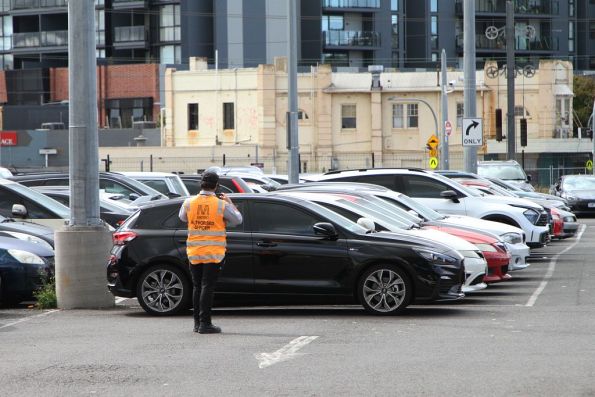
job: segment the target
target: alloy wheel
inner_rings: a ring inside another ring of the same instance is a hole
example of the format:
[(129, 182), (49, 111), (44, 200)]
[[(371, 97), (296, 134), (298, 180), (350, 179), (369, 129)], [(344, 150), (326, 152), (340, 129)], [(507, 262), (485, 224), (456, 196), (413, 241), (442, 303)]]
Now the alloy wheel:
[(406, 284), (401, 276), (391, 269), (382, 268), (373, 272), (367, 276), (363, 283), (363, 287), (362, 291), (365, 302), (372, 310), (383, 313), (387, 313), (395, 311), (402, 305), (405, 300), (407, 291)]
[(153, 311), (160, 313), (170, 312), (178, 307), (182, 301), (184, 293), (184, 285), (178, 275), (172, 271), (165, 269), (155, 269), (144, 277), (141, 288), (141, 294), (143, 302)]

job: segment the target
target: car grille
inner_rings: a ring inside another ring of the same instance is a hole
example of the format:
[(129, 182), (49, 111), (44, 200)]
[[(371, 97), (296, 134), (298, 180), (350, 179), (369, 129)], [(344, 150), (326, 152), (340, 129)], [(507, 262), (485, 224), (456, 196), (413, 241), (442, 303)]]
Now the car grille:
[(544, 226), (548, 225), (548, 216), (547, 212), (543, 211), (544, 212), (541, 212), (539, 217), (536, 223), (534, 224), (537, 226)]

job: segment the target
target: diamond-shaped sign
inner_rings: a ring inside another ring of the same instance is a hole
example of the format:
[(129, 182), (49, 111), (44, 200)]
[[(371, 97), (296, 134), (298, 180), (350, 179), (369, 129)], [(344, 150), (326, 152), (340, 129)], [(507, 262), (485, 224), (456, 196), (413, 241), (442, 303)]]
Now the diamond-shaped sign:
[(435, 134), (431, 134), (433, 135), (428, 139), (427, 144), (430, 148), (435, 149), (437, 148), (439, 144), (439, 140)]

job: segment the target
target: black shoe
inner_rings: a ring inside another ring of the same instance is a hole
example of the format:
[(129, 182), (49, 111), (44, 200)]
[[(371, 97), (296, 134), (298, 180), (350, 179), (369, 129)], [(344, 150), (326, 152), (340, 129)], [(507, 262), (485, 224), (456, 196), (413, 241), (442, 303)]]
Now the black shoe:
[(221, 328), (211, 324), (201, 324), (198, 328), (198, 332), (201, 334), (214, 334), (221, 333)]
[(198, 333), (199, 331), (199, 325), (197, 324), (198, 325), (194, 325), (193, 332)]

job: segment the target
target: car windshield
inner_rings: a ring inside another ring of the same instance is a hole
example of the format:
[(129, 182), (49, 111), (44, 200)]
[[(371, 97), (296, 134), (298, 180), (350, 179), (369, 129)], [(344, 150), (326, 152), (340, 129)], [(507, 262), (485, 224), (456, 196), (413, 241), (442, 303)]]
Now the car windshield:
[(355, 223), (341, 215), (334, 212), (325, 207), (314, 202), (310, 202), (317, 214), (321, 215), (327, 218), (334, 223), (354, 233), (360, 234), (364, 234), (368, 231), (361, 226)]
[(39, 192), (17, 183), (11, 183), (4, 185), (8, 188), (22, 196), (26, 197), (40, 206), (46, 208), (50, 211), (54, 212), (58, 216), (63, 219), (70, 219), (70, 209), (57, 201)]
[[(143, 195), (152, 196), (153, 196), (157, 195), (161, 197), (166, 197), (158, 191), (141, 182), (129, 177), (124, 176), (126, 179), (126, 183), (132, 186), (138, 191), (144, 192), (143, 193)], [(118, 182), (113, 182), (116, 183)]]
[(167, 177), (174, 189), (175, 193), (176, 193), (182, 196), (188, 196), (190, 195), (186, 187), (178, 176), (172, 176), (171, 177)]
[[(336, 205), (347, 209), (363, 217), (371, 218), (372, 220), (381, 222), (386, 225), (390, 225), (398, 229), (410, 229), (415, 226), (412, 222), (407, 223), (396, 218), (392, 212), (384, 212), (373, 204), (364, 202), (356, 203), (351, 200), (344, 199), (340, 199), (332, 202)], [(320, 202), (325, 202), (322, 198)]]
[(526, 180), (527, 178), (524, 172), (520, 166), (512, 164), (495, 164), (493, 165), (481, 165), (478, 169), (478, 174), (483, 177), (495, 178), (499, 178), (505, 180)]
[(595, 177), (584, 176), (582, 177), (570, 177), (564, 178), (563, 183), (563, 187), (567, 190), (595, 190)]

